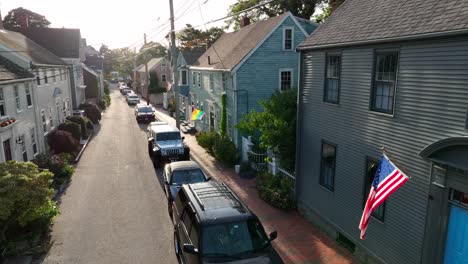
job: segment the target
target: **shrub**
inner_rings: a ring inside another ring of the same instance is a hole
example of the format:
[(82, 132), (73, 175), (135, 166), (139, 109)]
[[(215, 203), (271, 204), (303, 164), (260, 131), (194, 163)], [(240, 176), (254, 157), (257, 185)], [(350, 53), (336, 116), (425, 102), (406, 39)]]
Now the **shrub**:
[(202, 132), (197, 133), (196, 138), (199, 145), (205, 149), (206, 149), (211, 155), (213, 151), (213, 147), (216, 141), (218, 140), (219, 136), (216, 132), (210, 131), (211, 132), (206, 132), (202, 131)]
[(56, 154), (64, 153), (70, 153), (77, 152), (80, 150), (80, 146), (79, 141), (74, 138), (71, 133), (66, 131), (60, 130), (54, 130), (47, 135), (47, 140), (52, 152)]
[(69, 121), (77, 124), (80, 125), (81, 135), (82, 138), (86, 138), (87, 134), (88, 134), (87, 129), (86, 118), (79, 116), (70, 116), (65, 119)]
[(107, 95), (111, 94), (110, 93), (109, 85), (106, 83), (105, 82), (104, 89), (104, 93)]
[(283, 209), (291, 209), (295, 208), (295, 203), (292, 197), (292, 193), (293, 184), (289, 180), (282, 177), (273, 175), (267, 172), (262, 172), (257, 178), (256, 182), (259, 195), (264, 201), (273, 206)]
[(58, 155), (52, 155), (52, 156), (45, 154), (39, 154), (33, 162), (41, 169), (47, 169), (54, 174), (54, 181), (57, 186), (71, 178), (71, 177), (75, 171), (75, 168), (69, 164), (75, 157), (73, 154), (67, 153), (62, 153)]
[(239, 159), (238, 151), (237, 150), (234, 143), (231, 141), (225, 138), (222, 139), (218, 137), (213, 147), (213, 152), (216, 159), (221, 162), (229, 166), (232, 166), (236, 164)]
[[(56, 205), (51, 199), (53, 195), (52, 182), (53, 174), (47, 170), (39, 171), (39, 167), (31, 162), (8, 161), (0, 164), (0, 188), (2, 191), (2, 201), (0, 204), (0, 243), (10, 238), (6, 236), (8, 229), (15, 226), (24, 227), (28, 224), (40, 220), (46, 224), (44, 228), (50, 224), (51, 220), (58, 212)], [(18, 232), (11, 232), (14, 236)]]
[(85, 117), (86, 122), (86, 126), (89, 132), (89, 130), (94, 130), (94, 126), (92, 121), (90, 119), (86, 118)]
[(84, 103), (79, 106), (80, 111), (81, 110), (84, 110), (86, 115), (94, 124), (98, 124), (101, 119), (101, 113), (97, 105), (89, 103)]
[(67, 121), (66, 122), (59, 125), (58, 128), (60, 130), (70, 132), (75, 139), (80, 140), (81, 138), (81, 129), (79, 124), (73, 122)]

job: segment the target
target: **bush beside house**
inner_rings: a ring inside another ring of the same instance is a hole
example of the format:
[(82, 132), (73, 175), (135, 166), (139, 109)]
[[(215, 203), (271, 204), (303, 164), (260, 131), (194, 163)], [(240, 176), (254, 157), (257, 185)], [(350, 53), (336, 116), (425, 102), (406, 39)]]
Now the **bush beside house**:
[(228, 166), (233, 166), (239, 159), (238, 152), (233, 142), (226, 138), (222, 138), (219, 134), (213, 131), (207, 132), (202, 131), (202, 132), (197, 133), (196, 138), (199, 145), (205, 149), (206, 149), (209, 154), (213, 156), (217, 160)]
[(54, 130), (47, 135), (48, 144), (50, 148), (52, 153), (56, 154), (65, 153), (74, 153), (79, 152), (80, 148), (80, 144), (78, 140), (73, 137), (71, 133), (66, 131), (60, 130)]
[(86, 118), (79, 116), (70, 116), (66, 118), (66, 120), (77, 124), (80, 126), (81, 132), (81, 138), (85, 139), (88, 135), (87, 118)]
[(79, 108), (80, 110), (84, 110), (86, 115), (94, 124), (98, 124), (101, 119), (101, 112), (98, 107), (97, 105), (89, 103), (82, 103), (84, 104), (80, 104)]
[(79, 141), (82, 137), (81, 129), (80, 124), (78, 124), (74, 122), (66, 121), (58, 126), (58, 130), (66, 131), (71, 133), (74, 138)]
[(269, 204), (276, 207), (283, 209), (295, 209), (295, 204), (294, 200), (292, 196), (292, 190), (294, 187), (292, 183), (285, 178), (273, 175), (267, 172), (262, 172), (257, 176), (256, 180), (257, 188), (260, 198)]

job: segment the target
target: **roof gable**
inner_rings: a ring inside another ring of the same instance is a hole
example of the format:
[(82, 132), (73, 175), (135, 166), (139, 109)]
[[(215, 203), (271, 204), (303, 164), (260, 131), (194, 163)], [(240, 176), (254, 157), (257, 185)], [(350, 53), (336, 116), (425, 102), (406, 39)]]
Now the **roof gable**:
[(80, 58), (79, 48), (80, 50), (81, 35), (79, 29), (53, 28), (28, 28), (20, 32), (56, 55), (61, 58)]
[(0, 44), (1, 44), (23, 56), (35, 64), (65, 65), (66, 63), (61, 59), (54, 54), (20, 33), (6, 30), (0, 30)]
[(429, 36), (435, 33), (441, 33), (468, 29), (468, 1), (448, 0), (444, 1), (436, 0), (410, 0), (347, 0), (321, 25), (313, 32), (309, 38), (300, 45), (299, 49), (316, 48), (332, 46), (340, 46), (355, 43), (386, 41), (404, 37), (419, 36)]

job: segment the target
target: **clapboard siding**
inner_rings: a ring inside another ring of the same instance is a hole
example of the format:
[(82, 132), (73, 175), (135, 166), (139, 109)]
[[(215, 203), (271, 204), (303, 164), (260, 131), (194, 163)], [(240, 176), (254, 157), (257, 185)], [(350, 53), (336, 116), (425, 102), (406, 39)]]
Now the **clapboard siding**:
[[(339, 105), (324, 103), (323, 98), (325, 51), (304, 52), (302, 86), (300, 91), (301, 111), (299, 160), (298, 169), (298, 202), (301, 208), (314, 211), (320, 215), (357, 244), (387, 263), (420, 263), (425, 229), (427, 200), (430, 180), (430, 163), (417, 156), (419, 152), (429, 144), (448, 137), (468, 135), (465, 129), (467, 116), (468, 98), (468, 37), (442, 41), (410, 42), (390, 46), (399, 50), (399, 67), (394, 116), (369, 111), (374, 53), (380, 46), (355, 47), (342, 49), (342, 67), (340, 88)], [(379, 222), (375, 218), (371, 220), (366, 240), (359, 240), (358, 226), (362, 212), (363, 202), (365, 198), (364, 189), (366, 157), (379, 158), (382, 145), (386, 148), (400, 166), (412, 179), (389, 198), (386, 203), (384, 223)], [(337, 156), (335, 182), (335, 191), (331, 192), (319, 185), (321, 140), (337, 144)]]

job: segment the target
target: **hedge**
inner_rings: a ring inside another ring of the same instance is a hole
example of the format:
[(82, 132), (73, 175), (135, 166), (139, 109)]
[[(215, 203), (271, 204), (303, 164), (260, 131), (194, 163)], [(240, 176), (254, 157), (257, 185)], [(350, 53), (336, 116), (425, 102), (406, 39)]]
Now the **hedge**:
[(81, 129), (81, 136), (82, 138), (86, 138), (88, 134), (87, 127), (86, 118), (81, 116), (70, 116), (65, 119), (67, 120), (74, 123), (79, 124)]
[(81, 110), (84, 110), (86, 115), (94, 124), (98, 124), (101, 119), (101, 112), (98, 107), (97, 105), (89, 103), (84, 103), (79, 106), (80, 111)]
[(66, 121), (58, 126), (58, 129), (61, 130), (66, 131), (71, 133), (73, 137), (79, 141), (81, 139), (82, 135), (80, 126), (81, 125), (74, 122)]
[(66, 131), (60, 130), (54, 130), (47, 135), (48, 144), (54, 154), (67, 153), (71, 153), (78, 152), (80, 149), (80, 145), (79, 141), (74, 138), (71, 133)]

